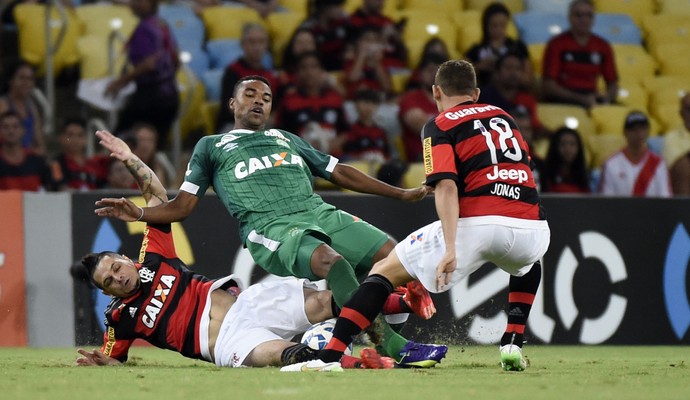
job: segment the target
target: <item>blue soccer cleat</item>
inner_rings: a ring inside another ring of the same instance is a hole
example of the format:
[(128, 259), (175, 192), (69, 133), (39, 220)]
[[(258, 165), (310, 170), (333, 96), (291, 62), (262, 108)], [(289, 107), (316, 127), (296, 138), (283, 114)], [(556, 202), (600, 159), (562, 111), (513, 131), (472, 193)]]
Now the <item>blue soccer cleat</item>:
[(444, 345), (427, 344), (417, 343), (412, 341), (408, 341), (399, 354), (400, 358), (396, 365), (401, 368), (432, 368), (444, 358), (448, 350), (448, 346)]

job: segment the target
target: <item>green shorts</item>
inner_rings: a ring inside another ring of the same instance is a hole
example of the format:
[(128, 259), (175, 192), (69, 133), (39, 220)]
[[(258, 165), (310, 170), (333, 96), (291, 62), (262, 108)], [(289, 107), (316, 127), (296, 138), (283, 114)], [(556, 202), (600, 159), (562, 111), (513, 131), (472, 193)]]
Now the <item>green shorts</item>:
[(292, 276), (314, 280), (320, 280), (311, 271), (310, 260), (315, 249), (322, 244), (328, 244), (348, 261), (354, 268), (361, 264), (370, 269), (373, 257), (389, 238), (385, 233), (372, 225), (346, 212), (337, 209), (329, 204), (323, 204), (316, 209), (279, 218), (260, 228), (250, 231), (245, 244), (256, 263), (268, 272), (280, 276)]

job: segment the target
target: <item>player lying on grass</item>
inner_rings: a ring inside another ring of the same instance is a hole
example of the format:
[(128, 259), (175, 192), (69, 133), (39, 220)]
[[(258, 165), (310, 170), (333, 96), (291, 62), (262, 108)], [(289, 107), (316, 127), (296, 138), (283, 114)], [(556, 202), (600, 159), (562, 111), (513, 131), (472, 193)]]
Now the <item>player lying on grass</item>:
[[(86, 351), (79, 348), (81, 356), (75, 361), (80, 365), (108, 365), (119, 364), (127, 360), (128, 350), (134, 339), (141, 338), (160, 348), (176, 351), (187, 357), (213, 362), (217, 365), (233, 367), (246, 366), (262, 367), (293, 364), (314, 358), (315, 351), (302, 344), (291, 343), (290, 338), (305, 331), (313, 324), (333, 317), (338, 312), (330, 291), (318, 291), (305, 280), (286, 278), (254, 285), (240, 292), (240, 283), (231, 276), (213, 280), (190, 271), (176, 255), (170, 224), (148, 224), (144, 234), (139, 263), (113, 252), (92, 253), (85, 256), (82, 261), (93, 283), (113, 298), (105, 312), (107, 325), (101, 350)], [(98, 131), (99, 142), (110, 151), (112, 156), (124, 162), (128, 169), (136, 178), (147, 205), (154, 206), (167, 201), (167, 193), (152, 170), (133, 154), (125, 142), (104, 131)], [(394, 360), (379, 356), (374, 349), (364, 349), (362, 355), (363, 359), (348, 357), (342, 360), (343, 367), (392, 368)], [(316, 370), (340, 369), (340, 363), (319, 363), (308, 364), (310, 368)]]

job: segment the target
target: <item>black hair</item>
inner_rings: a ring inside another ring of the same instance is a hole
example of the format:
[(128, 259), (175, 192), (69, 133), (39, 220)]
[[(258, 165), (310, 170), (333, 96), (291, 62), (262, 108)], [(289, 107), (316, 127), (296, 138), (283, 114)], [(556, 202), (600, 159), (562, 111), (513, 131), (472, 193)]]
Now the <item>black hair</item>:
[(488, 5), (484, 10), (482, 14), (482, 43), (488, 43), (489, 37), (488, 29), (489, 21), (493, 16), (498, 14), (502, 14), (506, 16), (510, 19), (511, 14), (509, 9), (502, 3), (498, 2), (495, 2)]
[(270, 89), (270, 83), (267, 78), (257, 75), (250, 75), (242, 77), (238, 80), (234, 86), (233, 91), (233, 97), (235, 97), (237, 93), (237, 91), (240, 85), (244, 82), (253, 80), (257, 80), (262, 82), (266, 84)]
[(6, 118), (13, 117), (17, 118), (20, 122), (22, 119), (22, 118), (16, 111), (12, 110), (8, 110), (0, 114), (0, 122), (4, 121)]
[(382, 103), (382, 92), (369, 88), (363, 88), (358, 90), (357, 90), (354, 96), (354, 101), (367, 101), (378, 104)]
[(585, 150), (581, 135), (577, 130), (565, 127), (562, 127), (555, 131), (551, 138), (545, 162), (547, 166), (546, 174), (549, 182), (555, 182), (555, 179), (559, 172), (562, 161), (559, 150), (559, 146), (562, 136), (571, 135), (575, 137), (579, 151), (572, 165), (572, 183), (583, 189), (589, 189), (589, 179), (586, 167), (585, 158)]
[(86, 122), (84, 118), (74, 116), (72, 117), (67, 117), (64, 121), (61, 126), (60, 133), (65, 132), (66, 128), (71, 125), (77, 125), (85, 129), (86, 129)]
[(102, 259), (106, 256), (116, 257), (118, 254), (112, 251), (104, 251), (99, 253), (90, 253), (83, 256), (80, 262), (85, 268), (87, 272), (89, 278), (92, 283), (99, 289), (104, 290), (101, 284), (95, 281), (94, 277), (95, 269)]

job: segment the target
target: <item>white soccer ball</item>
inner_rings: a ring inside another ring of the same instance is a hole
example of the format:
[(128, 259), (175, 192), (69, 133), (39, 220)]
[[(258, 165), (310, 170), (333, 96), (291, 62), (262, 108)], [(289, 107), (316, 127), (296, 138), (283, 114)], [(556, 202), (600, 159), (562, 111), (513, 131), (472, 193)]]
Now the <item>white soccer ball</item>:
[[(312, 325), (304, 334), (301, 339), (301, 343), (306, 345), (314, 349), (319, 350), (324, 349), (333, 335), (332, 332), (334, 328), (336, 319), (334, 318)], [(352, 355), (352, 344), (351, 343), (343, 354)]]

